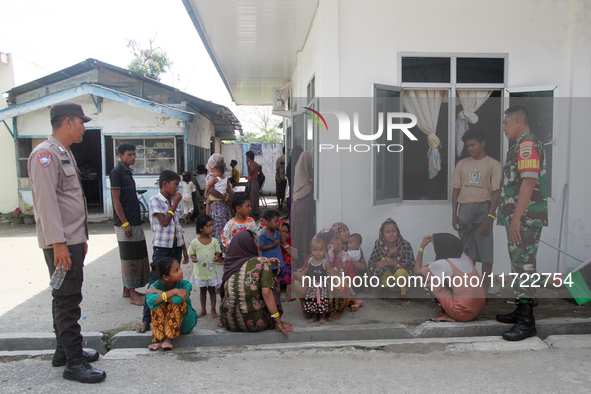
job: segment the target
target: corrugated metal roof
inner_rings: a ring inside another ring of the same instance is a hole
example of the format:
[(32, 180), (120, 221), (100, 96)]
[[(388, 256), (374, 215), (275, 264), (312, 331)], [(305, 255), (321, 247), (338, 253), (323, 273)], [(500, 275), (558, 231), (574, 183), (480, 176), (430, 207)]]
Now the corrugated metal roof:
[[(16, 103), (16, 97), (33, 90), (53, 84), (92, 70), (104, 68), (115, 72), (121, 74), (127, 75), (137, 80), (146, 82), (155, 87), (164, 89), (177, 95), (180, 101), (185, 101), (192, 110), (200, 113), (212, 121), (217, 135), (219, 127), (219, 133), (225, 135), (231, 135), (231, 138), (223, 138), (226, 139), (235, 139), (234, 132), (237, 131), (242, 135), (242, 127), (240, 122), (230, 109), (222, 105), (216, 104), (199, 98), (186, 93), (178, 89), (127, 70), (95, 59), (90, 58), (82, 62), (54, 73), (25, 84), (15, 87), (7, 92), (9, 94), (8, 103)], [(135, 96), (145, 100), (145, 98), (138, 95), (129, 94), (129, 92), (121, 92), (128, 95)], [(158, 103), (169, 106), (180, 103)], [(103, 86), (103, 88), (111, 89), (117, 91), (111, 87), (107, 87)], [(225, 128), (232, 129), (230, 134)]]

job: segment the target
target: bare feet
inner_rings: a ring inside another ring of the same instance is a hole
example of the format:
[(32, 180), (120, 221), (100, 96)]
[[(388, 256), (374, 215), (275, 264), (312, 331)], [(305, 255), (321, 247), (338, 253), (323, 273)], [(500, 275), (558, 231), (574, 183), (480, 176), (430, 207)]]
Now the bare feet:
[(330, 321), (336, 321), (340, 319), (342, 315), (342, 311), (337, 311), (330, 315), (328, 319)]
[(218, 322), (217, 325), (219, 327), (224, 327), (224, 325), (220, 322)]
[(137, 292), (133, 289), (128, 289), (128, 291), (130, 295), (130, 303), (134, 305), (143, 306), (144, 304), (144, 300), (141, 298), (140, 293)]
[(283, 298), (280, 298), (280, 302), (285, 302), (287, 301)]
[(296, 300), (296, 298), (289, 298), (285, 301), (287, 302), (291, 302)]
[(162, 342), (159, 342), (151, 344), (148, 346), (149, 350), (150, 350), (154, 351), (162, 348)]
[(166, 337), (162, 343), (162, 349), (166, 351), (167, 350), (171, 350), (173, 347), (172, 343), (172, 339)]
[(142, 324), (142, 326), (140, 328), (136, 329), (136, 332), (141, 333), (145, 333), (145, 332), (150, 330), (150, 322), (144, 321)]
[(206, 315), (207, 313), (203, 308), (200, 313), (198, 315), (199, 319), (200, 318)]
[(319, 321), (319, 324), (322, 325), (326, 323), (326, 320), (323, 318), (322, 317)]
[(217, 314), (215, 309), (213, 309), (212, 308), (211, 313), (212, 318), (219, 318), (219, 314)]
[(311, 319), (306, 322), (309, 324), (311, 324), (317, 321), (317, 315), (315, 314), (313, 314)]
[(130, 293), (129, 289), (125, 287), (123, 287), (123, 291), (122, 296), (124, 298), (129, 298), (131, 296)]
[(352, 312), (356, 312), (364, 303), (364, 301), (358, 299), (354, 299), (354, 300), (350, 307)]

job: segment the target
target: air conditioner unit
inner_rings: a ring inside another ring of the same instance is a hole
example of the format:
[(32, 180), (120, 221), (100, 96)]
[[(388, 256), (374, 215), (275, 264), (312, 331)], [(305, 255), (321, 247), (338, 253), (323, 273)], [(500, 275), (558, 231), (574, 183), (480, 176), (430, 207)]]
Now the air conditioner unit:
[(282, 88), (273, 88), (273, 112), (289, 112), (291, 108), (291, 85), (288, 85)]

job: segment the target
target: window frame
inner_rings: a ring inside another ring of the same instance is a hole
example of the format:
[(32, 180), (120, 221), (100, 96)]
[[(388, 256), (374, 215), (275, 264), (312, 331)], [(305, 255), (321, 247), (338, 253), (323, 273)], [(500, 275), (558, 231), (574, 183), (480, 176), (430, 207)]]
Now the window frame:
[[(374, 91), (374, 100), (376, 86), (386, 89), (401, 89), (401, 105), (403, 101), (403, 91), (407, 89), (436, 90), (448, 90), (449, 99), (448, 112), (448, 152), (448, 158), (454, 158), (456, 154), (455, 143), (455, 133), (456, 121), (453, 111), (456, 106), (457, 90), (501, 90), (505, 92), (507, 88), (509, 61), (509, 53), (479, 53), (445, 52), (441, 53), (433, 52), (398, 52), (397, 57), (398, 62), (397, 69), (397, 75), (398, 85), (380, 84), (376, 83), (372, 84)], [(402, 82), (402, 61), (403, 57), (433, 57), (437, 58), (450, 57), (450, 83)], [(457, 58), (504, 58), (504, 68), (503, 83), (457, 83)], [(403, 200), (403, 178), (404, 170), (403, 153), (400, 157), (400, 174), (399, 178), (400, 186), (400, 198), (377, 200), (376, 183), (376, 167), (375, 154), (372, 152), (372, 161), (373, 173), (372, 180), (373, 206), (393, 203), (418, 204), (422, 205), (426, 204), (449, 203), (452, 198), (453, 189), (447, 183), (447, 200)], [(456, 163), (452, 160), (448, 160), (448, 180), (452, 178)], [(508, 93), (501, 94), (502, 108), (508, 108)], [(505, 141), (501, 141), (501, 149), (502, 155), (506, 156), (507, 145)], [(372, 108), (372, 125), (376, 130), (375, 108)], [(501, 129), (498, 133), (501, 137)], [(501, 121), (503, 115), (501, 111)]]
[[(549, 91), (553, 91), (553, 98), (559, 97), (559, 85), (536, 85), (534, 86), (508, 87), (503, 90), (503, 111), (502, 118), (504, 118), (504, 112), (510, 105), (510, 95), (513, 93), (519, 93)], [(546, 142), (542, 141), (544, 146), (551, 144), (555, 146), (556, 144), (556, 139), (555, 130), (558, 130), (558, 106), (554, 101), (553, 106), (552, 137), (552, 141)], [(553, 159), (552, 163), (547, 163), (547, 172), (550, 176), (549, 181), (550, 184), (547, 191), (547, 197), (554, 199), (553, 196), (558, 195), (554, 191), (556, 184), (552, 176), (552, 172), (554, 160), (555, 151), (553, 148)], [(509, 147), (509, 141), (504, 137), (501, 145), (502, 153), (502, 165), (505, 166), (507, 154)]]

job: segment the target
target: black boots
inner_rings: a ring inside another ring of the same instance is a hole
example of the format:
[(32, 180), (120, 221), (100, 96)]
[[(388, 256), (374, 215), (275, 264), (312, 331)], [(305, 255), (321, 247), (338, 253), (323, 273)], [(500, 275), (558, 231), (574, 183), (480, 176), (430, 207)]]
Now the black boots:
[[(52, 361), (52, 366), (57, 367), (65, 366), (67, 361), (66, 352), (62, 347), (58, 345), (54, 354)], [(83, 351), (83, 355), (87, 362), (93, 362), (99, 360), (99, 353), (95, 351)]]
[(514, 324), (517, 322), (518, 316), (518, 309), (517, 307), (514, 311), (508, 314), (497, 314), (496, 316), (496, 320), (502, 323), (509, 324)]
[(537, 331), (535, 327), (535, 320), (533, 314), (533, 308), (531, 303), (526, 303), (522, 304), (518, 304), (516, 310), (510, 314), (506, 315), (497, 315), (497, 320), (506, 323), (515, 323), (510, 329), (502, 334), (502, 336), (505, 340), (514, 341), (519, 341), (536, 335)]
[(63, 379), (75, 380), (82, 383), (99, 383), (106, 379), (106, 373), (91, 366), (83, 354), (81, 349), (80, 352), (74, 356), (67, 359), (66, 366), (63, 373)]

